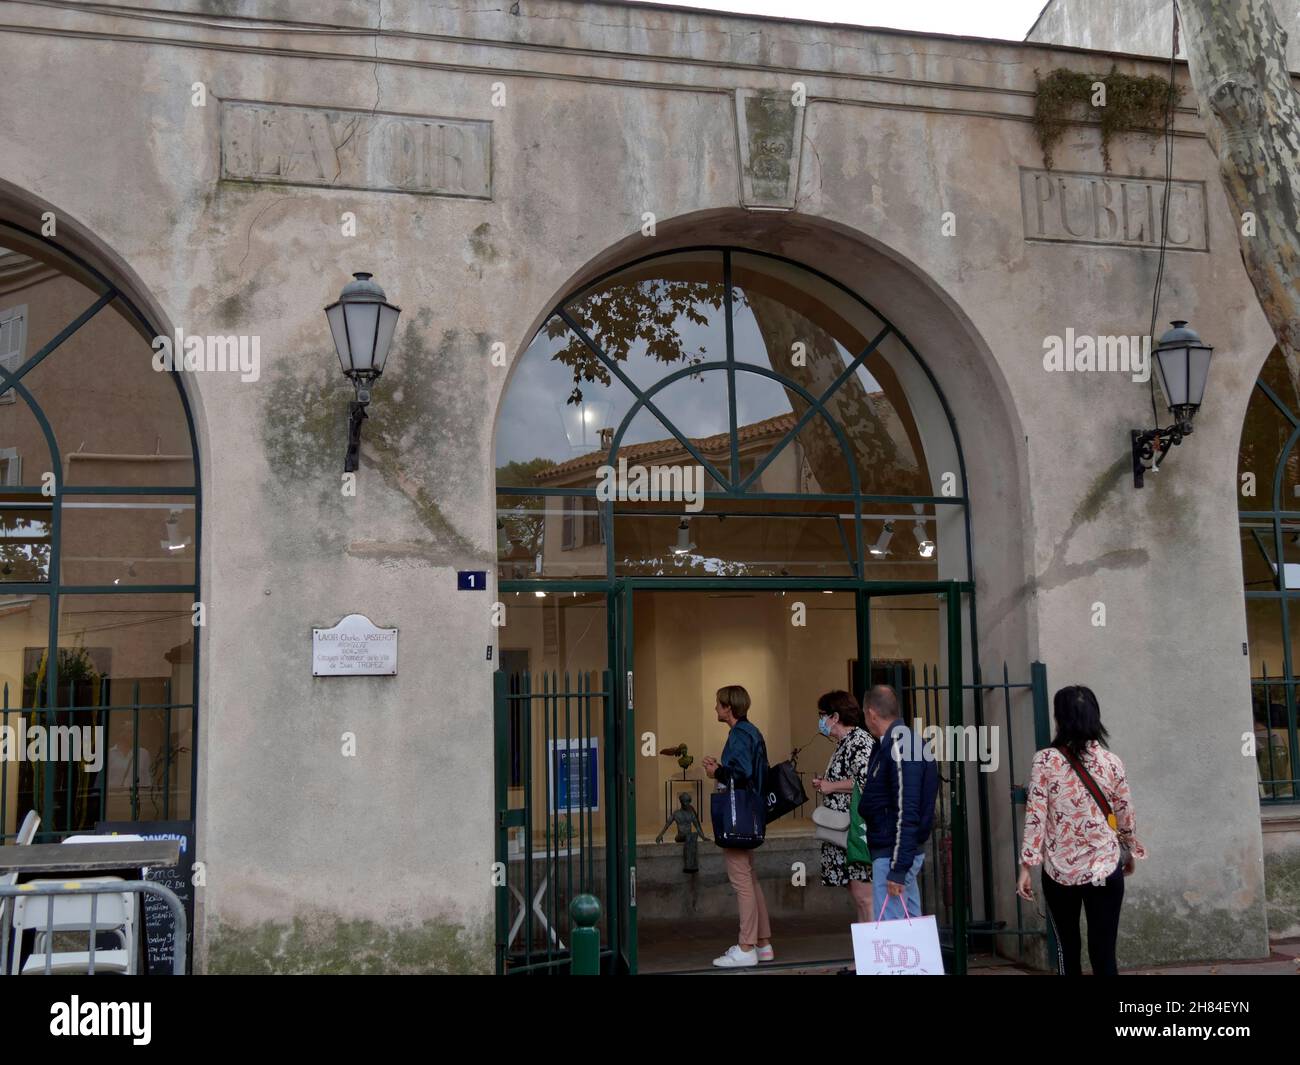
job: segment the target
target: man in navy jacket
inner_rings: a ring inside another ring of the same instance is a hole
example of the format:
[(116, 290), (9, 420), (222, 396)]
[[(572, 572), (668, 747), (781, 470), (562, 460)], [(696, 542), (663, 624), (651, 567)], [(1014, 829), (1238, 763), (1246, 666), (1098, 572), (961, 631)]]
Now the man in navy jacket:
[(922, 912), (917, 879), (924, 860), (924, 850), (932, 830), (938, 786), (938, 768), (932, 753), (899, 717), (897, 698), (893, 688), (880, 684), (871, 690), (865, 704), (866, 727), (875, 739), (858, 808), (866, 827), (867, 841), (873, 868), (874, 912), (888, 920), (906, 916), (916, 916)]

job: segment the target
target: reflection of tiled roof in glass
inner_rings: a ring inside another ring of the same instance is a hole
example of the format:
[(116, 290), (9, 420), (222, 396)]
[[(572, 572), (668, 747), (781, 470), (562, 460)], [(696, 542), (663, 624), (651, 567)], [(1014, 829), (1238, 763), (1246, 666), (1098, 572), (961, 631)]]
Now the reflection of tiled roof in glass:
[[(774, 442), (793, 429), (798, 419), (793, 413), (787, 413), (737, 428), (737, 439), (740, 444), (766, 442)], [(678, 458), (689, 460), (691, 456), (676, 437), (623, 446), (618, 450), (618, 457), (630, 462), (646, 458)], [(599, 450), (561, 463), (536, 476), (536, 483), (543, 485), (566, 480), (573, 475), (596, 469), (607, 462), (608, 451)], [(730, 446), (730, 434), (724, 432), (690, 441), (707, 459), (727, 458)]]

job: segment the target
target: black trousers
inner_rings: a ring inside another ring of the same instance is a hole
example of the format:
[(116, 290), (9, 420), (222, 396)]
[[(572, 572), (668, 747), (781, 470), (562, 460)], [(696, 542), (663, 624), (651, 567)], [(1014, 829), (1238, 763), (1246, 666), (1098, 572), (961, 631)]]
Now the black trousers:
[(1088, 952), (1093, 974), (1100, 976), (1117, 976), (1116, 947), (1124, 889), (1124, 877), (1120, 864), (1102, 885), (1063, 885), (1051, 879), (1044, 870), (1042, 877), (1042, 890), (1056, 938), (1058, 975), (1082, 975), (1080, 916), (1081, 909), (1086, 913), (1088, 930)]

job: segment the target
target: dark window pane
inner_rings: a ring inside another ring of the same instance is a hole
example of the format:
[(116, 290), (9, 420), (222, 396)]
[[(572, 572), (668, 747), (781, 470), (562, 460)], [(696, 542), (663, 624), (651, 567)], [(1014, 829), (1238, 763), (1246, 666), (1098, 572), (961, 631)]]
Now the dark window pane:
[(133, 327), (115, 301), (98, 314), (23, 378), (52, 426), (63, 464), (60, 479), (68, 485), (193, 486), (194, 470), (188, 424), (173, 374), (153, 369), (154, 352), (148, 340)]
[(26, 507), (0, 506), (0, 582), (46, 582), (50, 580), (52, 533), (52, 507), (30, 506)]
[(195, 581), (195, 501), (193, 497), (92, 496), (66, 496), (62, 506), (61, 581), (66, 584), (104, 586), (191, 584)]
[[(14, 731), (5, 733), (17, 742), (24, 716), (22, 707), (47, 706), (44, 667), (49, 637), (49, 599), (44, 595), (22, 595), (2, 594), (0, 598), (0, 725)], [(44, 793), (45, 775), (49, 767), (43, 762), (30, 760), (26, 757), (28, 746), (7, 753), (0, 757), (0, 834), (7, 839), (15, 833), (29, 810), (45, 810)], [(51, 724), (43, 715), (26, 714), (26, 725)], [(67, 770), (56, 767), (52, 770), (59, 779), (67, 776)]]
[(103, 727), (107, 751), (100, 771), (92, 776), (93, 798), (82, 804), (69, 828), (92, 828), (95, 820), (188, 818), (192, 815), (191, 774), (194, 739), (192, 726), (194, 629), (191, 595), (109, 594), (60, 597), (57, 701), (63, 712), (81, 722)]

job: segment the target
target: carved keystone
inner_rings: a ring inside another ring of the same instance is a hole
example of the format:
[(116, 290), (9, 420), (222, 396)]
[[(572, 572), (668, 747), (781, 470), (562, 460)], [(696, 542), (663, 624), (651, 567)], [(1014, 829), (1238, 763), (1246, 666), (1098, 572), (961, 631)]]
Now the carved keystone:
[(747, 207), (792, 210), (795, 205), (805, 108), (793, 105), (790, 91), (778, 90), (736, 89), (735, 103), (740, 165), (740, 203)]

